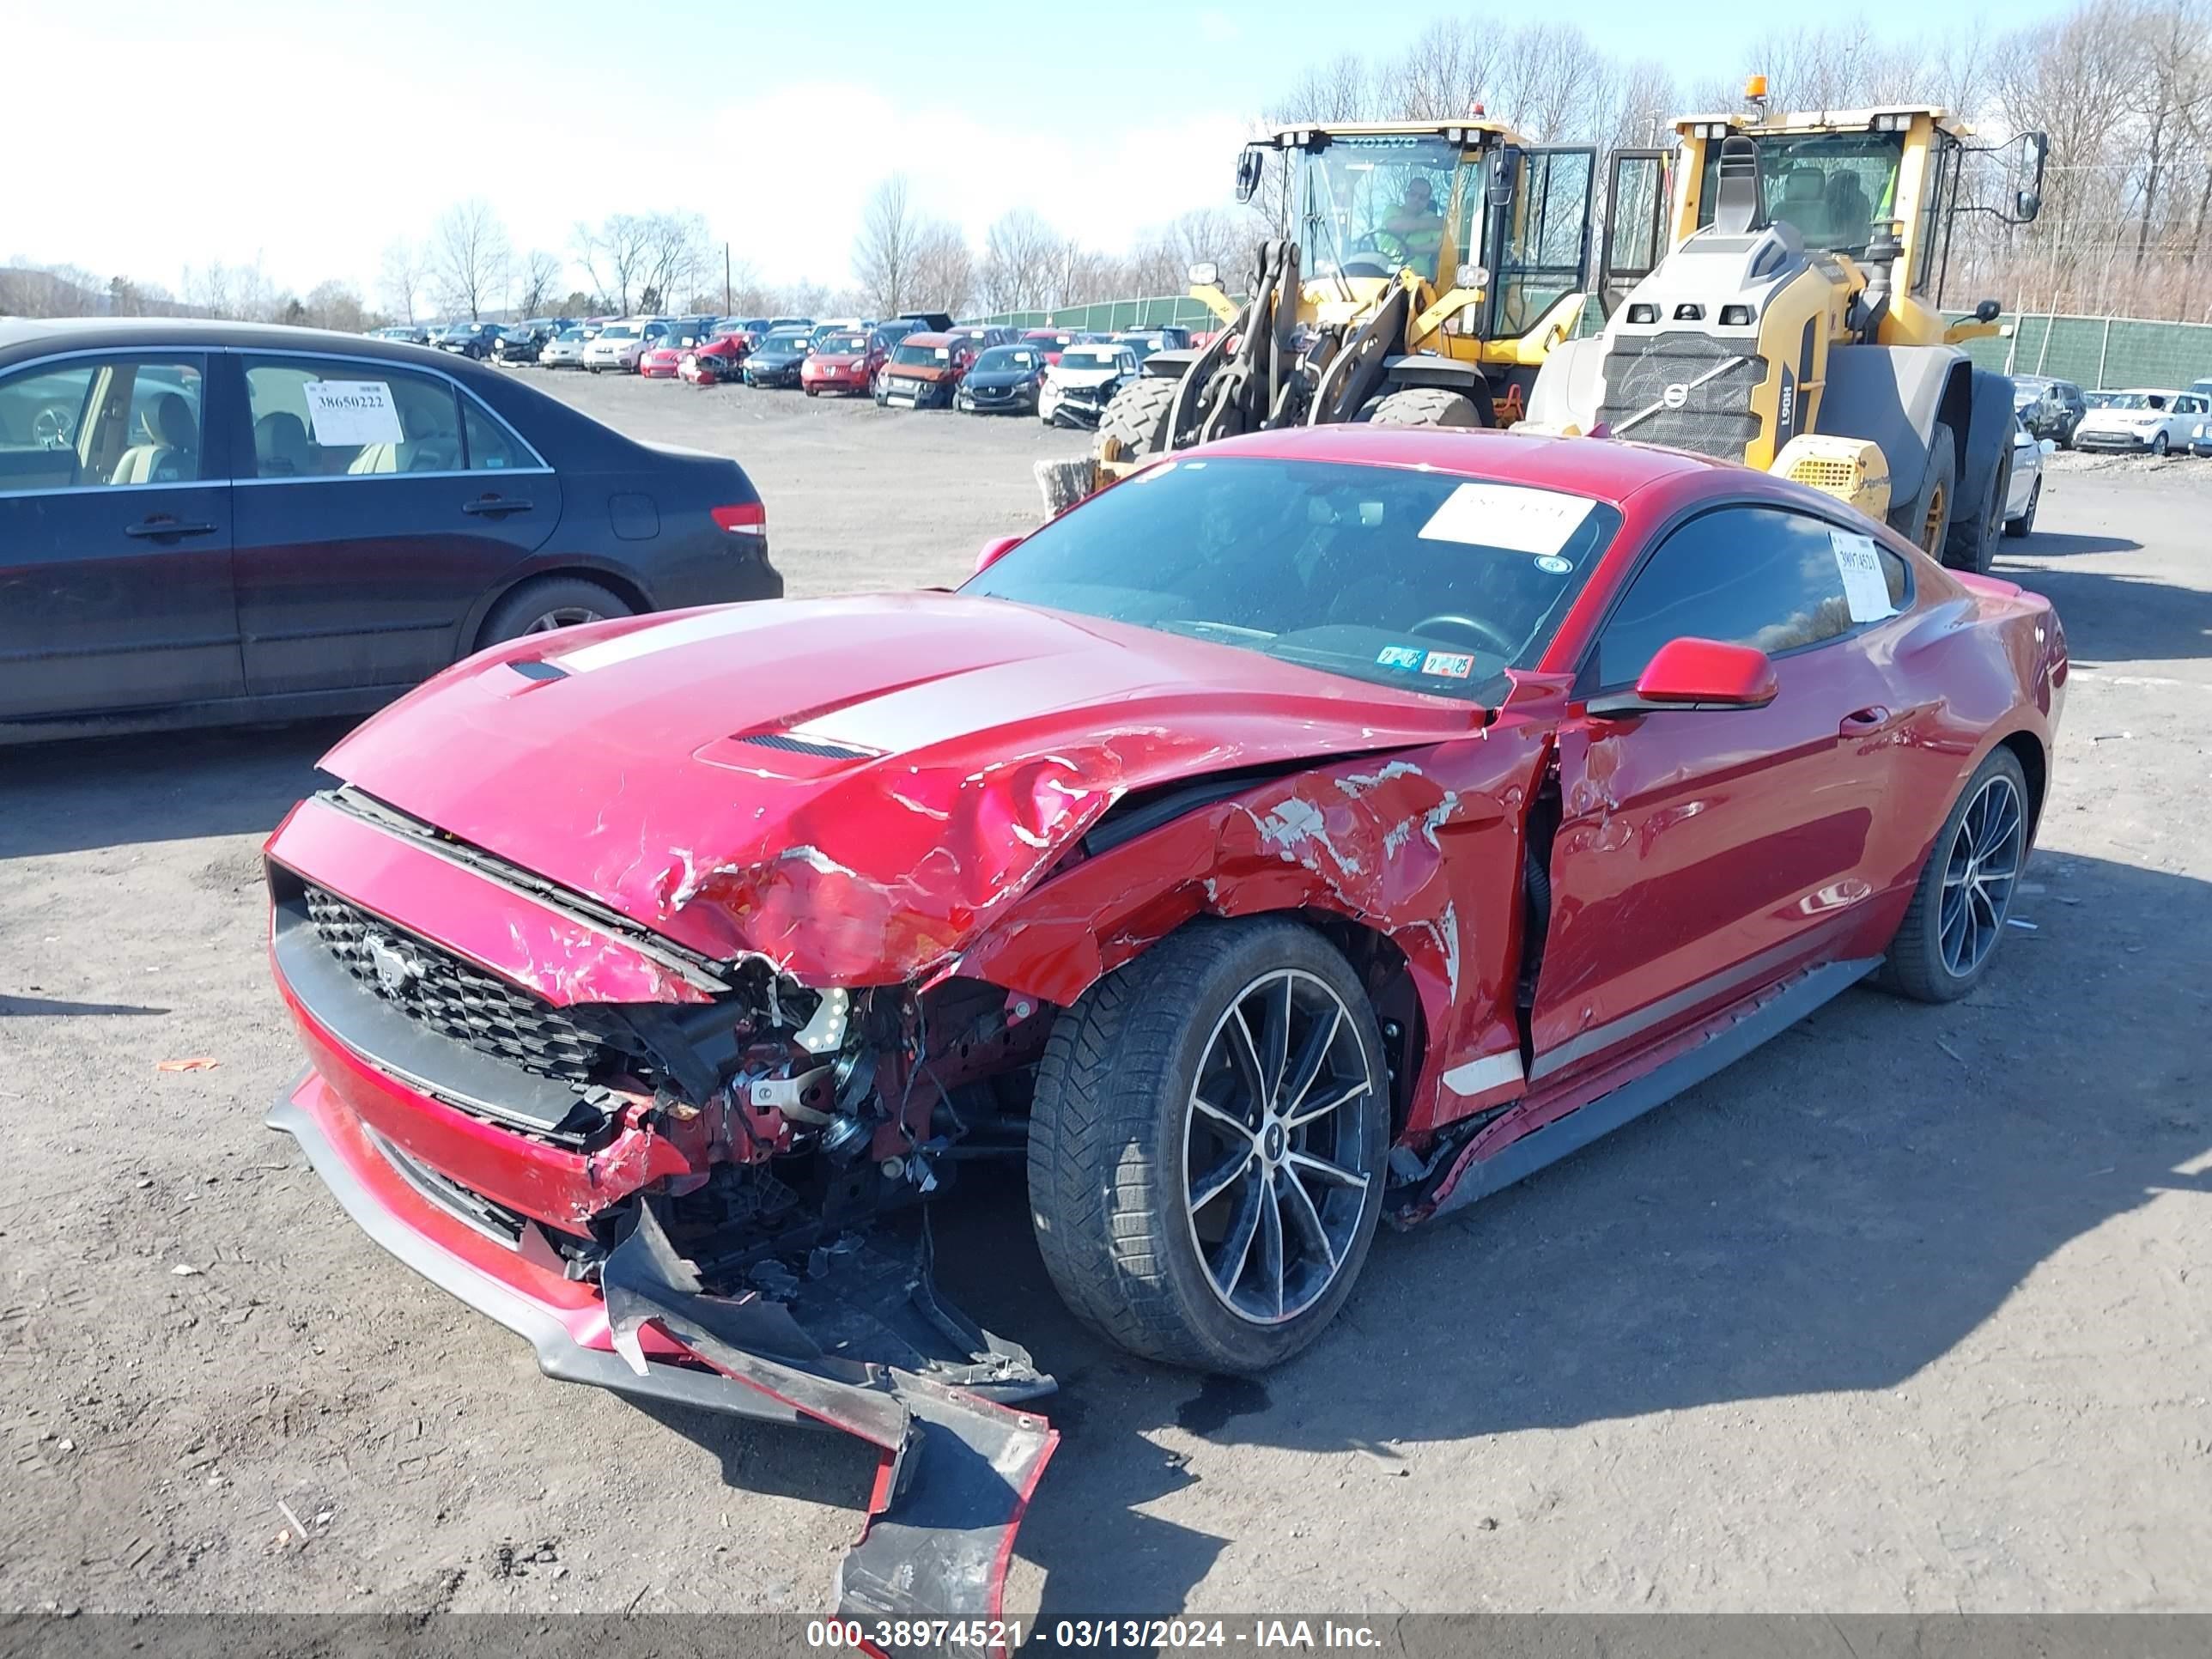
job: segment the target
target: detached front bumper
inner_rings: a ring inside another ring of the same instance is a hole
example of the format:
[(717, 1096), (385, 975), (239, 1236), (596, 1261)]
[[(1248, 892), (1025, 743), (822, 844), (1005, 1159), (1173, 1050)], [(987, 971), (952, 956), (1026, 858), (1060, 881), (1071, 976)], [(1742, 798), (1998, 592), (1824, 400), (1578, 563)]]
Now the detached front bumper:
[(313, 1069), (274, 1103), (266, 1122), (295, 1139), (343, 1208), (376, 1243), (432, 1282), (529, 1341), (546, 1376), (775, 1423), (836, 1428), (867, 1439), (882, 1455), (861, 1537), (840, 1565), (835, 1609), (842, 1617), (998, 1620), (1014, 1534), (1059, 1437), (1042, 1418), (999, 1402), (1050, 1390), (1019, 1351), (997, 1343), (934, 1297), (926, 1247), (916, 1272), (890, 1281), (970, 1362), (960, 1383), (892, 1363), (844, 1357), (871, 1344), (841, 1340), (833, 1355), (781, 1302), (709, 1295), (670, 1242), (649, 1200), (638, 1206), (635, 1227), (600, 1264), (601, 1286), (568, 1278), (559, 1258), (529, 1226), (518, 1243), (467, 1218), (440, 1176), (387, 1147)]

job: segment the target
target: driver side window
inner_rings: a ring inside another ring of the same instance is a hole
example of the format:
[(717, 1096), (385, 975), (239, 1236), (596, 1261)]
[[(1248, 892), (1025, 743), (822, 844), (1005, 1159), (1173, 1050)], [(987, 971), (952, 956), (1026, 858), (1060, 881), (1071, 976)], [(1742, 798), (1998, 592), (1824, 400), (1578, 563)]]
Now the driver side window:
[[(1675, 638), (1693, 637), (1750, 645), (1773, 655), (1814, 645), (1846, 635), (1857, 625), (1850, 614), (1830, 526), (1817, 519), (1780, 508), (1736, 507), (1710, 511), (1675, 530), (1638, 572), (1599, 637), (1595, 691), (1632, 687), (1660, 647)], [(1905, 561), (1876, 544), (1893, 606), (1902, 608), (1909, 597), (1909, 575)]]

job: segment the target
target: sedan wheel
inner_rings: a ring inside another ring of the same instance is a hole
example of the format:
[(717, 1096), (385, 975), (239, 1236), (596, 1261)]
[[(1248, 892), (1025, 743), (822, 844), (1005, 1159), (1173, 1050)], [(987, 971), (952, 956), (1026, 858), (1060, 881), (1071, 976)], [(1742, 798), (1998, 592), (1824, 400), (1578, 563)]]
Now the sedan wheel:
[(526, 581), (505, 596), (489, 612), (477, 638), (477, 647), (633, 614), (632, 607), (620, 596), (595, 582), (579, 578), (554, 576)]
[(1079, 1316), (1121, 1346), (1149, 1358), (1212, 1370), (1255, 1370), (1281, 1361), (1315, 1339), (1350, 1293), (1381, 1213), (1390, 1103), (1380, 1033), (1360, 980), (1341, 956), (1310, 928), (1288, 920), (1193, 923), (1096, 985), (1058, 1018), (1037, 1074), (1028, 1150), (1031, 1206), (1039, 1248), (1057, 1289)]
[(601, 613), (587, 606), (563, 605), (544, 611), (526, 624), (520, 632), (527, 634), (548, 633), (561, 629), (604, 620)]

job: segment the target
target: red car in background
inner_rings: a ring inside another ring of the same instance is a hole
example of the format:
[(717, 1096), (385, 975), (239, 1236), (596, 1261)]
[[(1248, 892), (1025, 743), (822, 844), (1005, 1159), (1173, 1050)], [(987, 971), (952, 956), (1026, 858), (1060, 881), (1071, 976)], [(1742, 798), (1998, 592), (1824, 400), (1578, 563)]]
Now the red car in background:
[(2050, 603), (2005, 580), (1948, 570), (1833, 498), (1744, 467), (1618, 441), (1345, 424), (1260, 433), (1164, 458), (1030, 533), (990, 543), (962, 590), (778, 602), (611, 621), (490, 647), (390, 706), (322, 758), (335, 785), (295, 808), (266, 845), (275, 971), (312, 1066), (273, 1108), (342, 1205), (403, 1261), (531, 1340), (548, 1373), (697, 1407), (844, 1427), (880, 1450), (871, 1523), (841, 1572), (843, 1616), (995, 1616), (1013, 1530), (1057, 1437), (1032, 1405), (1052, 1384), (1027, 1352), (955, 1316), (930, 1287), (925, 1247), (860, 1239), (871, 1219), (929, 1199), (962, 1204), (958, 1158), (998, 1156), (1024, 1171), (1043, 1267), (1079, 1317), (1133, 1354), (1209, 1372), (1261, 1370), (1305, 1348), (1345, 1306), (1379, 1224), (1419, 1224), (1525, 1176), (1698, 1083), (1869, 975), (1909, 999), (1955, 1000), (1990, 972), (2045, 803), (2069, 659)]
[(872, 390), (877, 372), (889, 361), (890, 343), (875, 332), (854, 331), (825, 334), (801, 365), (801, 386), (810, 398), (824, 392), (864, 393)]
[(671, 324), (665, 332), (638, 356), (638, 372), (642, 378), (677, 379), (684, 356), (697, 350), (704, 342), (700, 333), (689, 327)]
[(680, 355), (677, 374), (685, 383), (694, 385), (715, 385), (740, 380), (743, 363), (750, 349), (750, 343), (742, 333), (720, 334)]
[(1070, 345), (1090, 343), (1102, 337), (1072, 330), (1045, 328), (1032, 328), (1023, 332), (1020, 339), (1040, 349), (1048, 366), (1057, 366), (1062, 351)]

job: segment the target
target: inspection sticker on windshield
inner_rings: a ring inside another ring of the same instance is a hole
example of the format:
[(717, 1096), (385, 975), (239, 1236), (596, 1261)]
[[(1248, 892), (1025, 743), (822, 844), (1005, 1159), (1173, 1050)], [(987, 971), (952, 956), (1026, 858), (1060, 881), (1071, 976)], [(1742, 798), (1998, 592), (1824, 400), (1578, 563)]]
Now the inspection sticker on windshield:
[(1854, 623), (1872, 622), (1894, 614), (1876, 545), (1871, 537), (1832, 529), (1830, 533), (1832, 550), (1844, 588), (1849, 615)]
[(1393, 646), (1383, 647), (1375, 659), (1379, 666), (1407, 670), (1419, 670), (1425, 653), (1422, 647)]
[(1448, 540), (1542, 556), (1557, 556), (1587, 517), (1593, 504), (1588, 498), (1538, 489), (1471, 482), (1460, 484), (1418, 532), (1421, 538)]
[(1474, 662), (1473, 655), (1452, 653), (1428, 652), (1421, 665), (1424, 674), (1465, 679), (1470, 677)]
[(307, 381), (302, 387), (316, 444), (325, 447), (396, 444), (405, 440), (388, 385), (385, 382)]

